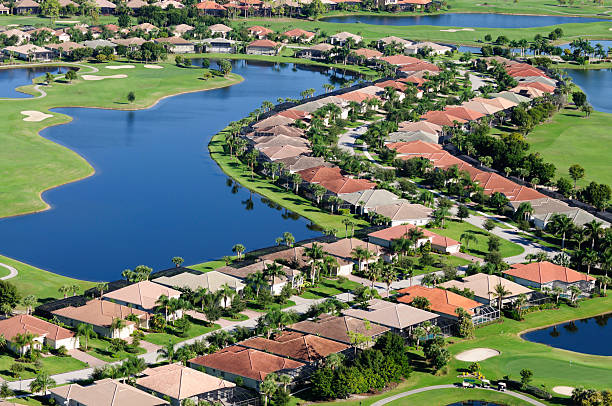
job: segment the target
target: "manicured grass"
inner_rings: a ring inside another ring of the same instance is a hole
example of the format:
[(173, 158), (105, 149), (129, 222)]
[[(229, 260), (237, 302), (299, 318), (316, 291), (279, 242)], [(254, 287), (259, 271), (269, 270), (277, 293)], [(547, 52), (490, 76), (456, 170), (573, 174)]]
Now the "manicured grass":
[(457, 402), (478, 400), (484, 402), (494, 402), (498, 404), (502, 404), (508, 406), (522, 406), (530, 405), (530, 403), (503, 393), (479, 389), (468, 389), (457, 388), (453, 389), (440, 389), (413, 395), (399, 399), (388, 404), (393, 406), (408, 405), (424, 405), (439, 406), (453, 404)]
[(55, 274), (12, 259), (0, 255), (0, 262), (7, 264), (14, 267), (18, 270), (18, 275), (8, 281), (15, 284), (19, 291), (23, 296), (32, 294), (37, 297), (39, 303), (43, 303), (47, 301), (64, 297), (58, 290), (61, 286), (68, 285), (79, 285), (81, 294), (85, 290), (95, 286), (94, 282), (83, 281)]
[(348, 279), (342, 282), (337, 279), (323, 279), (314, 287), (309, 288), (305, 290), (301, 297), (307, 299), (318, 299), (335, 296), (342, 293), (349, 292), (361, 286), (359, 283), (348, 280)]
[(235, 317), (228, 317), (230, 316), (225, 317), (225, 316), (221, 318), (230, 321), (243, 321), (248, 320), (248, 316), (245, 315), (241, 313), (239, 313), (234, 316)]
[[(42, 128), (67, 122), (71, 119), (64, 114), (53, 113), (54, 117), (38, 122), (23, 122), (22, 110), (33, 110), (48, 113), (51, 108), (78, 106), (119, 109), (139, 109), (149, 107), (162, 97), (174, 94), (226, 86), (240, 82), (242, 78), (234, 73), (225, 78), (216, 76), (208, 81), (201, 80), (204, 68), (180, 68), (174, 65), (172, 59), (168, 62), (159, 63), (164, 69), (146, 69), (143, 64), (133, 64), (136, 68), (121, 70), (129, 77), (122, 79), (109, 79), (97, 81), (86, 81), (79, 78), (71, 84), (55, 82), (50, 86), (43, 86), (47, 96), (39, 99), (0, 99), (0, 118), (6, 130), (0, 133), (0, 171), (3, 175), (0, 180), (0, 217), (22, 214), (46, 209), (48, 205), (41, 200), (40, 193), (44, 190), (91, 175), (94, 169), (81, 157), (69, 149), (40, 137), (38, 133)], [(107, 76), (118, 72), (105, 68), (110, 64), (94, 64), (101, 71), (93, 74), (89, 65), (81, 69), (79, 73)], [(125, 99), (130, 90), (135, 92), (136, 100), (131, 104)], [(31, 84), (19, 89), (38, 96)], [(34, 82), (41, 83), (40, 77)], [(116, 66), (122, 62), (112, 62)]]
[(571, 15), (592, 16), (608, 11), (610, 3), (605, 1), (602, 5), (592, 2), (575, 2), (570, 5), (567, 4), (563, 6), (556, 2), (544, 2), (536, 0), (521, 0), (518, 2), (503, 0), (488, 0), (485, 2), (475, 2), (467, 0), (451, 0), (448, 5), (452, 6), (451, 12), (497, 13), (515, 14), (554, 15), (562, 15), (567, 16)]
[(608, 184), (612, 184), (612, 166), (607, 154), (602, 153), (601, 146), (611, 145), (612, 139), (612, 132), (608, 129), (612, 128), (612, 114), (593, 112), (589, 118), (585, 118), (583, 113), (573, 108), (565, 108), (555, 115), (550, 122), (538, 126), (527, 137), (533, 151), (540, 152), (545, 160), (554, 164), (557, 168), (557, 176), (563, 176), (569, 179), (568, 168), (574, 164), (579, 164), (585, 168), (585, 178), (580, 181), (579, 185), (585, 185), (592, 181)]
[[(473, 233), (477, 239), (477, 243), (470, 242), (467, 252), (469, 254), (480, 257), (484, 257), (488, 251), (487, 242), (490, 234), (486, 231), (466, 222), (462, 222), (451, 220), (445, 222), (445, 228), (431, 228), (430, 230), (435, 233), (441, 235), (460, 241), (460, 237), (463, 233), (468, 231)], [(518, 255), (524, 251), (521, 246), (504, 239), (500, 239), (500, 252), (503, 257), (508, 257)]]
[(208, 272), (224, 266), (225, 266), (225, 262), (222, 260), (212, 260), (214, 261), (210, 261), (193, 265), (188, 266), (188, 269), (189, 268), (203, 272)]
[(244, 186), (293, 212), (298, 214), (308, 219), (319, 226), (325, 228), (335, 228), (338, 232), (338, 236), (344, 236), (345, 232), (345, 227), (341, 220), (347, 217), (352, 219), (355, 223), (357, 228), (369, 225), (366, 221), (356, 218), (352, 215), (333, 215), (314, 206), (312, 202), (304, 198), (273, 184), (270, 180), (256, 173), (252, 178), (250, 169), (245, 165), (235, 158), (231, 157), (223, 150), (224, 134), (221, 132), (213, 136), (208, 146), (211, 157), (216, 161), (223, 171), (226, 174)]
[[(461, 266), (467, 265), (471, 263), (470, 261), (465, 259), (450, 255), (443, 255), (432, 253), (434, 257), (438, 258), (449, 265), (454, 268)], [(414, 276), (441, 270), (439, 268), (432, 266), (427, 266), (420, 268), (418, 264), (418, 258), (414, 258), (415, 262), (415, 267), (413, 275)]]
[[(119, 360), (124, 359), (131, 355), (138, 355), (143, 354), (147, 351), (143, 348), (139, 348), (136, 353), (129, 353), (125, 351), (114, 352), (109, 349), (110, 341), (104, 339), (98, 338), (89, 339), (88, 345), (88, 349), (87, 353), (97, 358), (107, 362), (114, 362)], [(82, 347), (86, 343), (82, 337)]]
[(254, 301), (247, 301), (247, 308), (256, 312), (265, 313), (271, 310), (276, 309), (283, 309), (297, 305), (293, 300), (287, 300), (285, 304), (272, 303), (265, 306), (261, 306), (261, 305)]
[(175, 335), (167, 333), (152, 333), (146, 334), (144, 340), (157, 345), (165, 345), (171, 342), (174, 344), (208, 333), (221, 328), (219, 324), (206, 325), (201, 321), (195, 319), (189, 318), (191, 322), (191, 326), (185, 337), (179, 337)]
[[(71, 357), (63, 357), (52, 356), (48, 357), (41, 357), (42, 369), (51, 375), (87, 368), (87, 364)], [(18, 380), (18, 377), (14, 377), (10, 371), (10, 366), (15, 362), (15, 358), (12, 354), (4, 353), (0, 355), (0, 375), (3, 379), (11, 381)], [(25, 366), (25, 370), (21, 373), (21, 379), (28, 379), (34, 377), (36, 374), (33, 363), (21, 363)]]

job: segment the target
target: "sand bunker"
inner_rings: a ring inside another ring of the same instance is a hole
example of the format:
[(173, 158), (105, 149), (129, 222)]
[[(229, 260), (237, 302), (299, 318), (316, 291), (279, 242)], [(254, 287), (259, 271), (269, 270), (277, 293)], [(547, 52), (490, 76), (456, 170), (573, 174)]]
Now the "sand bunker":
[(132, 69), (136, 67), (133, 65), (114, 65), (112, 66), (106, 66), (107, 69), (115, 70), (122, 69)]
[(457, 360), (471, 362), (477, 362), (482, 361), (500, 354), (500, 352), (496, 350), (488, 348), (477, 348), (465, 351), (459, 354), (455, 357)]
[(88, 81), (97, 81), (105, 79), (112, 79), (127, 78), (127, 75), (123, 74), (120, 74), (116, 75), (107, 76), (87, 75), (82, 75), (81, 78)]
[(446, 32), (451, 32), (451, 33), (463, 31), (474, 31), (474, 29), (472, 28), (463, 28), (459, 29), (442, 29), (439, 31)]
[(62, 20), (58, 21), (58, 23), (62, 23), (73, 24), (80, 23), (80, 21), (76, 20)]
[(24, 118), (23, 117), (23, 121), (30, 122), (39, 122), (51, 117), (53, 117), (53, 115), (40, 112), (41, 111), (21, 111), (21, 114), (28, 116)]
[(146, 64), (145, 63), (144, 68), (151, 69), (163, 69), (163, 66), (149, 64)]
[(575, 388), (574, 387), (566, 386), (557, 386), (552, 388), (552, 391), (559, 394), (567, 396), (571, 396), (573, 391)]

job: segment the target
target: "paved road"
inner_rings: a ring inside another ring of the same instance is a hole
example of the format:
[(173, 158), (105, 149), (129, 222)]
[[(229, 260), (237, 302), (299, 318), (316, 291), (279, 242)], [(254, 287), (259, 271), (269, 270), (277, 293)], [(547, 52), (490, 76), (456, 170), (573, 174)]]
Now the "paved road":
[(7, 280), (13, 278), (18, 275), (18, 273), (17, 269), (9, 265), (2, 263), (0, 263), (0, 267), (3, 267), (9, 270), (9, 275), (7, 275), (3, 277), (0, 278), (0, 280)]
[(340, 135), (338, 142), (339, 148), (348, 153), (352, 155), (356, 155), (354, 149), (356, 145), (355, 140), (365, 133), (367, 129), (367, 125), (364, 125), (351, 129), (347, 132)]
[[(442, 385), (430, 386), (416, 389), (404, 392), (385, 398), (373, 403), (371, 406), (382, 406), (386, 404), (408, 396), (416, 394), (435, 390), (444, 389), (448, 389), (459, 388), (454, 385), (449, 384), (447, 385)], [(538, 406), (545, 406), (545, 404), (522, 394), (511, 391), (506, 391), (505, 394), (522, 400), (533, 405)], [(493, 389), (484, 389), (487, 390), (496, 391)], [(471, 389), (464, 389), (469, 391)]]

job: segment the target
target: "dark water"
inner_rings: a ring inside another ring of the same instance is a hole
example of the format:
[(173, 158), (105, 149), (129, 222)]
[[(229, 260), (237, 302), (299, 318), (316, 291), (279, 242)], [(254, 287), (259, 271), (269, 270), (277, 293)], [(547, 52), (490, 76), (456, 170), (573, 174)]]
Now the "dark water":
[(373, 15), (367, 16), (341, 16), (325, 18), (321, 19), (327, 22), (340, 23), (359, 23), (379, 25), (406, 26), (423, 25), (456, 27), (489, 28), (523, 28), (547, 26), (570, 23), (584, 23), (602, 21), (601, 19), (580, 17), (546, 16), (523, 16), (496, 14), (445, 13), (447, 14), (415, 16), (377, 16)]
[(91, 280), (109, 280), (119, 277), (123, 269), (145, 264), (160, 269), (172, 266), (172, 256), (184, 256), (187, 265), (231, 254), (231, 247), (238, 242), (244, 244), (248, 250), (274, 245), (274, 239), (289, 230), (299, 240), (320, 234), (309, 229), (306, 219), (292, 219), (280, 208), (270, 208), (256, 195), (243, 188), (234, 187), (210, 157), (207, 148), (208, 139), (231, 121), (239, 119), (261, 105), (264, 100), (276, 102), (277, 97), (299, 97), (300, 91), (312, 87), (319, 93), (330, 78), (320, 72), (285, 66), (239, 61), (233, 70), (246, 79), (241, 84), (211, 91), (187, 94), (165, 99), (151, 109), (132, 112), (75, 108), (56, 109), (75, 118), (70, 124), (45, 129), (41, 135), (70, 148), (86, 158), (96, 169), (96, 176), (45, 192), (43, 197), (54, 208), (41, 213), (0, 220), (0, 253), (60, 274)]
[(577, 85), (586, 93), (588, 101), (593, 107), (597, 111), (612, 113), (612, 69), (585, 70), (571, 69), (566, 69), (566, 71), (576, 85)]
[(27, 69), (0, 69), (0, 98), (27, 98), (33, 96), (14, 90), (18, 87), (31, 84), (33, 79), (43, 75), (47, 72), (54, 74), (61, 74), (66, 72), (68, 68), (53, 66), (44, 66), (40, 67), (35, 67)]
[(521, 336), (529, 341), (546, 344), (553, 347), (582, 353), (605, 356), (612, 356), (612, 347), (610, 344), (612, 341), (612, 313), (609, 314), (585, 319), (577, 320), (570, 322), (529, 332)]

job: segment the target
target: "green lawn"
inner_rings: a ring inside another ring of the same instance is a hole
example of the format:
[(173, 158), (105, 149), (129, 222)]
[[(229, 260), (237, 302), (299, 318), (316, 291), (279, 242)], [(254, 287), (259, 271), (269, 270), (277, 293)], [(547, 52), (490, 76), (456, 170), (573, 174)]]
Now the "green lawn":
[(302, 216), (308, 219), (319, 226), (325, 228), (335, 228), (338, 232), (338, 236), (344, 236), (345, 232), (345, 227), (341, 221), (346, 217), (351, 218), (355, 223), (357, 227), (369, 225), (365, 220), (358, 219), (351, 215), (333, 215), (314, 206), (312, 202), (304, 198), (273, 184), (270, 180), (260, 175), (256, 174), (251, 178), (251, 170), (235, 158), (230, 157), (223, 149), (223, 131), (212, 137), (208, 147), (211, 156), (226, 174), (247, 188), (265, 197), (289, 210)]
[(0, 255), (0, 262), (10, 265), (16, 268), (18, 272), (17, 276), (9, 280), (11, 283), (15, 284), (19, 291), (23, 296), (32, 294), (35, 295), (40, 303), (56, 299), (64, 297), (57, 289), (64, 285), (79, 285), (81, 294), (85, 290), (93, 287), (95, 283), (70, 278), (49, 272), (15, 260)]
[[(41, 357), (42, 369), (51, 375), (87, 368), (87, 364), (75, 359), (71, 357), (63, 357), (51, 356), (49, 357)], [(2, 353), (0, 356), (0, 377), (6, 380), (13, 381), (20, 378), (13, 376), (10, 371), (10, 367), (15, 361), (13, 354)], [(23, 363), (25, 369), (21, 376), (22, 379), (28, 379), (35, 376), (36, 372), (32, 363)]]
[(193, 265), (188, 266), (188, 268), (196, 270), (203, 272), (208, 272), (224, 266), (225, 266), (225, 262), (222, 260), (212, 260), (214, 261), (210, 261)]
[[(487, 244), (489, 233), (486, 231), (466, 222), (452, 221), (446, 221), (445, 228), (431, 228), (430, 230), (435, 233), (441, 235), (460, 241), (460, 235), (467, 231), (471, 231), (477, 237), (477, 243), (470, 242), (467, 253), (479, 257), (484, 257), (488, 251)], [(501, 239), (500, 252), (503, 257), (508, 257), (521, 254), (524, 250), (520, 245), (511, 242), (507, 240)]]
[[(131, 355), (138, 355), (143, 354), (147, 351), (143, 348), (139, 347), (138, 352), (134, 353), (129, 353), (125, 351), (114, 352), (109, 349), (110, 342), (111, 341), (99, 338), (94, 338), (88, 340), (88, 349), (87, 353), (97, 358), (107, 362), (114, 362), (119, 360), (124, 359)], [(81, 346), (84, 346), (85, 340), (81, 337)]]
[(348, 279), (341, 283), (338, 279), (323, 279), (314, 287), (309, 288), (305, 290), (301, 297), (307, 299), (319, 299), (334, 296), (342, 293), (349, 292), (361, 286), (359, 283), (348, 280)]
[(283, 309), (297, 305), (293, 300), (288, 300), (283, 304), (273, 303), (263, 306), (252, 300), (249, 301), (247, 301), (247, 309), (253, 310), (257, 312), (264, 313), (268, 312), (273, 309)]
[[(431, 255), (439, 259), (454, 268), (461, 266), (467, 265), (471, 263), (471, 261), (461, 258), (455, 256), (447, 255), (443, 255), (432, 253)], [(415, 258), (415, 267), (413, 275), (414, 276), (441, 270), (438, 267), (432, 266), (419, 267), (418, 262), (418, 258)]]
[(195, 319), (189, 318), (191, 322), (191, 326), (185, 337), (179, 337), (175, 335), (167, 333), (152, 333), (146, 334), (144, 340), (157, 345), (165, 345), (171, 342), (174, 344), (202, 335), (221, 328), (219, 324), (206, 325), (201, 321)]
[(553, 117), (550, 123), (539, 125), (527, 137), (532, 149), (542, 154), (543, 158), (557, 167), (557, 175), (569, 178), (568, 169), (572, 164), (579, 164), (585, 168), (585, 177), (579, 184), (584, 185), (592, 181), (608, 184), (612, 184), (612, 165), (606, 153), (602, 153), (601, 146), (611, 145), (612, 139), (612, 114), (593, 112), (589, 118), (584, 118), (584, 114), (572, 108), (565, 108)]
[(248, 316), (244, 315), (246, 314), (238, 313), (235, 317), (225, 316), (221, 318), (230, 321), (243, 321), (248, 320)]
[(530, 403), (503, 393), (479, 389), (472, 389), (468, 390), (460, 388), (454, 389), (441, 389), (408, 396), (389, 403), (389, 405), (395, 406), (406, 405), (419, 405), (442, 406), (464, 401), (475, 401), (475, 400), (500, 404), (507, 406), (523, 406), (530, 405)]
[[(128, 78), (91, 81), (79, 79), (71, 84), (55, 82), (50, 86), (43, 86), (48, 96), (37, 99), (0, 99), (0, 118), (6, 130), (0, 133), (0, 171), (3, 175), (0, 180), (0, 217), (22, 214), (43, 210), (49, 207), (40, 197), (41, 192), (56, 186), (92, 175), (93, 169), (84, 159), (69, 149), (40, 137), (37, 133), (45, 127), (70, 122), (70, 117), (59, 113), (41, 122), (23, 122), (22, 110), (33, 110), (48, 113), (51, 108), (79, 106), (119, 109), (140, 109), (149, 107), (162, 97), (183, 92), (195, 91), (232, 85), (243, 79), (235, 74), (230, 74), (227, 78), (215, 77), (207, 81), (200, 79), (205, 69), (199, 68), (178, 68), (171, 59), (167, 62), (159, 63), (164, 69), (147, 69), (141, 64), (135, 64), (135, 68), (121, 71)], [(117, 72), (105, 68), (110, 64), (94, 64), (101, 72), (93, 74), (88, 67), (81, 69), (82, 73), (101, 75), (111, 75)], [(129, 91), (135, 91), (136, 101), (131, 104), (125, 100)], [(19, 88), (26, 92), (38, 95), (31, 85)], [(34, 82), (40, 82), (42, 78), (37, 78)], [(112, 62), (115, 66), (121, 62)]]

